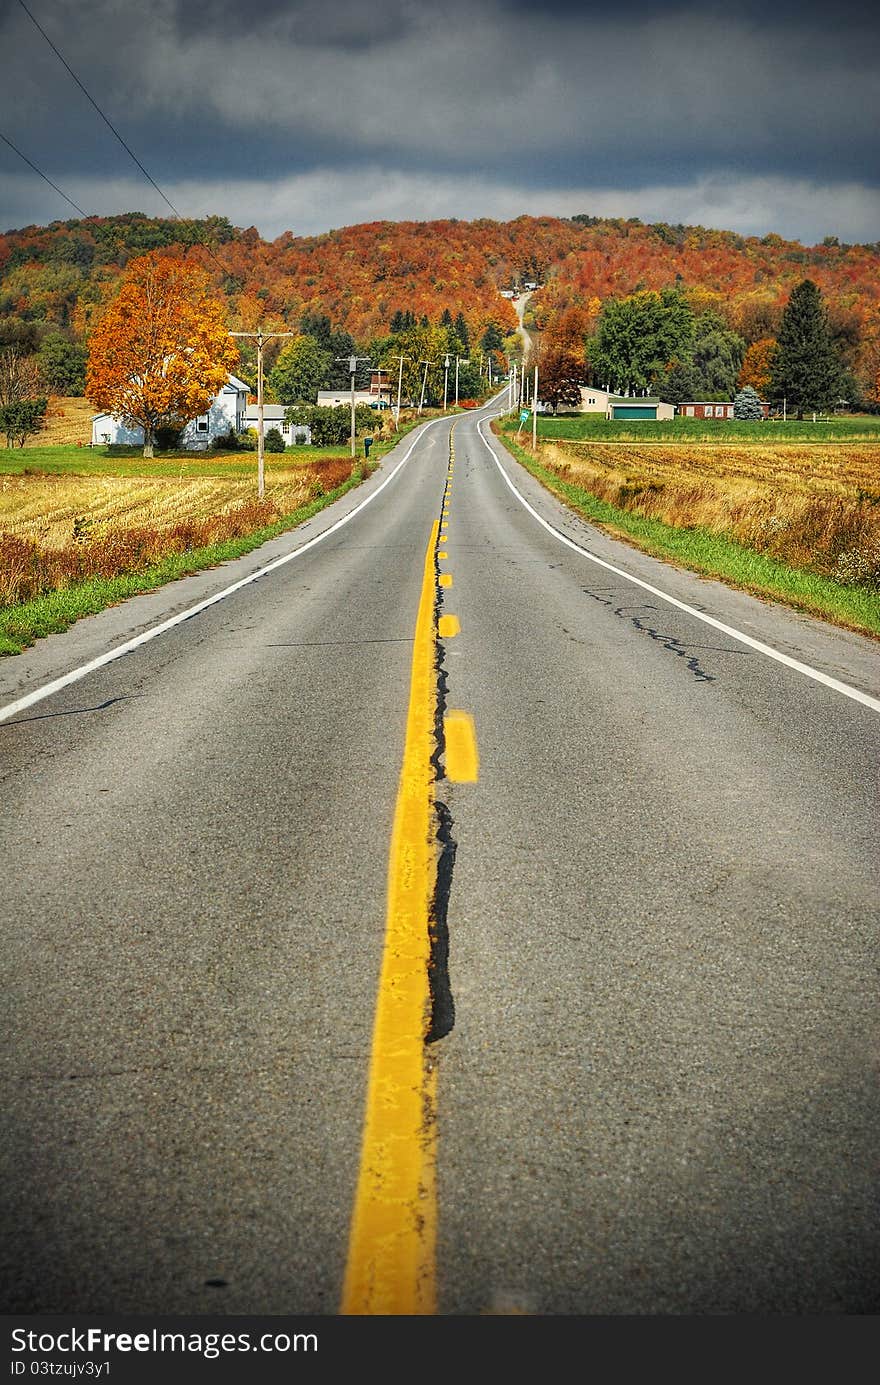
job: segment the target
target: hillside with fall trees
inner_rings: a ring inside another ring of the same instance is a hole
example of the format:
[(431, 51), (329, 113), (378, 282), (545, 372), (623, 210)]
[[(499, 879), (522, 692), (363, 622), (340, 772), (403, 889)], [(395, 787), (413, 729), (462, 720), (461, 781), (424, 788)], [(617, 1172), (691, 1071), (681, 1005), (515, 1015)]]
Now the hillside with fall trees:
[(28, 353), (60, 337), (82, 349), (91, 328), (115, 294), (127, 262), (153, 248), (182, 249), (205, 268), (224, 300), (229, 328), (244, 330), (267, 324), (298, 330), (303, 319), (325, 318), (361, 346), (388, 335), (401, 313), (434, 323), (445, 313), (462, 316), (474, 341), (494, 322), (505, 336), (517, 326), (513, 307), (499, 290), (528, 279), (542, 285), (531, 304), (536, 327), (548, 328), (573, 309), (588, 332), (607, 299), (679, 285), (695, 313), (716, 312), (749, 346), (775, 336), (783, 308), (795, 284), (808, 277), (820, 287), (843, 360), (870, 397), (880, 363), (880, 245), (845, 245), (832, 237), (812, 248), (771, 234), (758, 239), (720, 230), (583, 216), (568, 219), (524, 216), (511, 221), (374, 222), (304, 238), (288, 233), (268, 242), (253, 229), (237, 230), (224, 217), (179, 221), (130, 215), (67, 221), (10, 231), (0, 237), (0, 346), (16, 345)]

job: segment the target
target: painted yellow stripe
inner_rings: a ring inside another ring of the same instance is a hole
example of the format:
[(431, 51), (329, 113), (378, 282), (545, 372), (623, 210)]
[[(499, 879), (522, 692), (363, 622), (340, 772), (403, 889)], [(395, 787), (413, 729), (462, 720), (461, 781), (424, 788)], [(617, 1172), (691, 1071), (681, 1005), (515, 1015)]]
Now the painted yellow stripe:
[(440, 616), (438, 623), (438, 631), (441, 638), (450, 638), (455, 636), (460, 633), (461, 627), (457, 616), (450, 614)]
[(438, 577), (439, 585), (444, 588), (450, 588), (453, 584), (453, 579), (451, 574), (447, 573), (443, 573)]
[(463, 711), (449, 709), (444, 718), (445, 754), (445, 769), (447, 780), (458, 783), (477, 783), (479, 764), (474, 723), (472, 716)]
[(448, 557), (448, 553), (442, 550), (438, 550), (437, 556), (438, 560), (446, 560)]
[(355, 1198), (341, 1311), (350, 1315), (415, 1315), (435, 1312), (436, 1194), (435, 1176), (436, 1142), (434, 1063), (425, 1058), (428, 1011), (429, 913), (436, 880), (436, 835), (432, 764), (436, 694), (434, 601), (435, 553), (438, 525), (434, 523), (427, 551), (416, 626), (405, 744), (390, 850), (385, 941), (374, 1029), (359, 1177)]

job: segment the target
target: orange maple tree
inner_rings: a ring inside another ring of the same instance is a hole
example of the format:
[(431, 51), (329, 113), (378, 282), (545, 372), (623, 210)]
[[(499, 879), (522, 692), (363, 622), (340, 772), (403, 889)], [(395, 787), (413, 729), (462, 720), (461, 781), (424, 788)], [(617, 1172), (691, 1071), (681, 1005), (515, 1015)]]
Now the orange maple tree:
[(777, 348), (776, 339), (767, 337), (754, 342), (746, 351), (738, 379), (738, 387), (752, 386), (758, 393), (763, 398), (769, 390), (774, 356)]
[(144, 457), (152, 457), (156, 430), (162, 426), (179, 427), (207, 410), (238, 360), (238, 350), (226, 329), (223, 303), (210, 293), (210, 280), (202, 269), (178, 255), (154, 251), (130, 262), (117, 296), (104, 312), (90, 337), (86, 395), (98, 407), (144, 430)]

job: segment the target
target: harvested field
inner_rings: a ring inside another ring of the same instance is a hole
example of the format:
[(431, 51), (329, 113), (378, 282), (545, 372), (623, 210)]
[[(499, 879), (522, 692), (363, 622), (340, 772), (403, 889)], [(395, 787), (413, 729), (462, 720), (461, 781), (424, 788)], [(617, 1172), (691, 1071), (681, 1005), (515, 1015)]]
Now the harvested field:
[[(136, 528), (167, 529), (183, 521), (210, 519), (254, 499), (255, 479), (205, 477), (184, 479), (77, 475), (27, 474), (0, 477), (0, 530), (39, 542), (45, 548), (62, 549), (73, 538), (96, 537), (114, 530)], [(265, 497), (280, 514), (293, 512), (314, 494), (320, 478), (316, 469), (298, 469), (282, 474), (276, 471)]]
[(679, 445), (642, 447), (566, 441), (539, 443), (538, 460), (552, 472), (617, 507), (682, 528), (701, 527), (793, 566), (814, 571), (848, 584), (880, 588), (880, 448), (871, 445), (799, 446), (746, 445), (719, 448)]
[(94, 577), (111, 577), (144, 569), (168, 556), (240, 537), (270, 525), (341, 485), (351, 474), (350, 459), (331, 459), (275, 474), (262, 503), (254, 498), (254, 478), (200, 477), (175, 478), (26, 474), (0, 476), (0, 606), (10, 606)]

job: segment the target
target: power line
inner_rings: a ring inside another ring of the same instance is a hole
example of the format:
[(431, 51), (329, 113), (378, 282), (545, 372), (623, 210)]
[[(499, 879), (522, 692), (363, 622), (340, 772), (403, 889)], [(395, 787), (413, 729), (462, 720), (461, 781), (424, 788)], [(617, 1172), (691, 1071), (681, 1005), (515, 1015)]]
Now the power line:
[(35, 164), (4, 135), (0, 131), (0, 138), (31, 168), (83, 217), (88, 218), (88, 214), (65, 193)]
[(44, 38), (82, 92), (140, 170), (163, 199), (178, 219), (183, 219), (180, 214), (140, 161), (112, 123), (94, 99), (23, 0), (19, 0), (20, 5), (40, 33)]
[[(95, 110), (140, 170), (171, 210), (175, 218), (181, 221), (185, 219), (147, 170), (92, 96), (23, 0), (17, 1)], [(209, 245), (204, 242), (196, 242), (203, 247), (225, 277), (230, 272), (219, 260)], [(77, 206), (70, 199), (66, 198), (72, 205)], [(86, 212), (81, 212), (82, 216), (87, 216)]]

